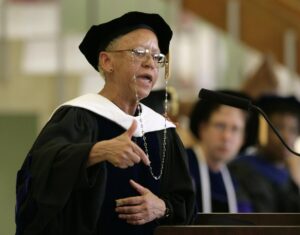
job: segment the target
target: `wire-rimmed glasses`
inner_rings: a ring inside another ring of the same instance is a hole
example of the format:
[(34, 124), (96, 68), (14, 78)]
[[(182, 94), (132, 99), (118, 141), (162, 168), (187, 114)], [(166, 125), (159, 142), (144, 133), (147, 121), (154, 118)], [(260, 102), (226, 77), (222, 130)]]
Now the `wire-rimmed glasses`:
[(130, 49), (116, 50), (106, 51), (109, 52), (131, 52), (134, 56), (135, 58), (141, 62), (144, 62), (147, 58), (150, 55), (154, 62), (157, 68), (158, 67), (164, 67), (167, 62), (166, 56), (164, 54), (160, 53), (152, 53), (150, 49), (145, 48), (141, 47), (137, 47), (139, 48)]

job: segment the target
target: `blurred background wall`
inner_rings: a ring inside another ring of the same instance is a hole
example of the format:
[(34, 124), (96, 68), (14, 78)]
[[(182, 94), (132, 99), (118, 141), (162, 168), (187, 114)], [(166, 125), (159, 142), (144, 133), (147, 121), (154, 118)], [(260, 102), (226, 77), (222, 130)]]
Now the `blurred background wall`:
[[(299, 38), (300, 2), (296, 0), (171, 0), (25, 0), (0, 0), (0, 175), (0, 235), (14, 234), (15, 227), (14, 222), (15, 184), (16, 174), (36, 136), (56, 106), (69, 99), (85, 93), (99, 91), (104, 82), (80, 53), (78, 46), (85, 33), (92, 24), (97, 24), (111, 19), (131, 10), (160, 13), (173, 28), (174, 36), (171, 46), (171, 79), (169, 84), (176, 89), (180, 105), (179, 120), (185, 127), (190, 105), (195, 101), (201, 88), (215, 89), (228, 88), (245, 90), (253, 97), (265, 92), (286, 95), (293, 94), (300, 97), (300, 81), (299, 77), (300, 67), (300, 49)], [(162, 78), (155, 89), (163, 88)]]

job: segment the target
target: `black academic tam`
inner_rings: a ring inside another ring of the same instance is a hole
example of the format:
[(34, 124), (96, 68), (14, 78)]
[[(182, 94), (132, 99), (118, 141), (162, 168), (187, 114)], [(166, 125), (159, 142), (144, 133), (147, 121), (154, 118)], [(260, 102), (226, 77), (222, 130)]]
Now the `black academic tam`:
[(159, 48), (163, 54), (168, 54), (170, 41), (172, 37), (172, 31), (170, 27), (160, 15), (156, 14), (147, 13), (134, 11), (135, 12), (129, 12), (117, 18), (105, 23), (97, 25), (93, 25), (88, 31), (83, 40), (79, 46), (80, 51), (84, 54), (89, 63), (98, 71), (98, 62), (99, 52), (104, 51), (110, 42), (114, 39), (122, 35), (124, 35), (136, 29), (141, 28), (146, 28), (152, 30), (156, 35), (158, 39)]

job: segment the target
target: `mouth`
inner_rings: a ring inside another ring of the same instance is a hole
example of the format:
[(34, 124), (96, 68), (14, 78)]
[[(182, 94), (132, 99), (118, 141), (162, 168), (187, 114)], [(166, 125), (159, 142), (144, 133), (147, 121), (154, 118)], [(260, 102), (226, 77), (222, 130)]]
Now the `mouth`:
[(230, 150), (228, 148), (224, 147), (220, 147), (219, 149), (218, 147), (219, 152), (224, 152), (222, 153), (227, 152)]
[(149, 74), (140, 74), (142, 75), (138, 75), (137, 78), (137, 79), (147, 81), (148, 83), (152, 83), (153, 79), (151, 75)]

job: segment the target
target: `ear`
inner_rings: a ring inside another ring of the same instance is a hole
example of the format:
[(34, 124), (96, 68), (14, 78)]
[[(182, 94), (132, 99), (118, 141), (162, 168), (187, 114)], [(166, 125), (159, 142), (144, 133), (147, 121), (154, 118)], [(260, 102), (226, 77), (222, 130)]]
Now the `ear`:
[(197, 129), (198, 133), (198, 136), (201, 141), (202, 137), (202, 133), (205, 131), (206, 123), (205, 122), (202, 122), (198, 124), (198, 131)]
[(104, 71), (103, 72), (109, 73), (113, 69), (113, 65), (112, 60), (110, 56), (107, 52), (103, 51), (102, 50), (99, 54), (99, 64), (100, 68)]
[(197, 131), (199, 140), (203, 139), (201, 138), (201, 134), (203, 127), (203, 123), (199, 123), (197, 127)]

